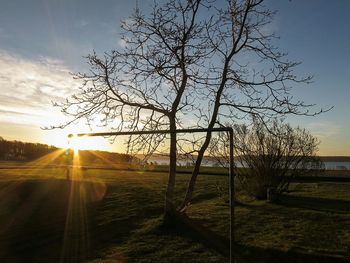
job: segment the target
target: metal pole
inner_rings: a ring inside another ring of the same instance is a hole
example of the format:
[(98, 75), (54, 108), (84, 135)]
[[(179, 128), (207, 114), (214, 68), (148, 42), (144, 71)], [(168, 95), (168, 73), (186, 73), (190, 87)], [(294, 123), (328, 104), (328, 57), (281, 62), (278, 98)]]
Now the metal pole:
[[(130, 135), (134, 135), (155, 134), (171, 134), (170, 130), (147, 130), (145, 131), (128, 131), (122, 132), (124, 131), (118, 132), (105, 132), (91, 133), (87, 133), (69, 134), (67, 138), (71, 138), (75, 136), (79, 137), (86, 136), (115, 136)], [(177, 128), (176, 133), (191, 133), (210, 132), (220, 132), (227, 131), (225, 132), (232, 130), (231, 128), (227, 127), (221, 127), (219, 128), (215, 128), (209, 129), (205, 128), (185, 129), (178, 129)]]
[(230, 214), (230, 263), (235, 263), (234, 250), (235, 233), (234, 228), (235, 228), (234, 223), (234, 210), (235, 204), (234, 206), (235, 201), (234, 196), (235, 198), (234, 179), (234, 173), (233, 169), (234, 165), (233, 150), (233, 131), (231, 128), (229, 131), (229, 153), (230, 157), (229, 164), (229, 186)]

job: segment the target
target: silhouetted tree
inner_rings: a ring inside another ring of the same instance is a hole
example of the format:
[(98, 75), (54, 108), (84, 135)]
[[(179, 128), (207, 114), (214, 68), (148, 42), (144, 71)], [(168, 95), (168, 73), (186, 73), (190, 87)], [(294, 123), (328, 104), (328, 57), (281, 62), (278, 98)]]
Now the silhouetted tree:
[[(289, 61), (272, 43), (276, 36), (268, 29), (274, 13), (262, 5), (264, 0), (248, 0), (219, 2), (208, 0), (169, 0), (155, 3), (150, 13), (146, 17), (137, 7), (130, 18), (122, 23), (124, 47), (99, 56), (95, 53), (88, 56), (90, 73), (78, 73), (75, 77), (83, 81), (83, 85), (79, 93), (58, 106), (73, 119), (58, 127), (63, 127), (84, 117), (88, 122), (99, 117), (105, 125), (111, 125), (118, 130), (147, 130), (170, 129), (170, 168), (165, 203), (166, 212), (174, 210), (174, 190), (176, 170), (176, 150), (198, 154), (186, 195), (180, 210), (184, 212), (191, 200), (200, 165), (211, 138), (211, 129), (227, 118), (244, 118), (246, 114), (252, 114), (261, 119), (277, 115), (294, 114), (315, 114), (308, 111), (309, 106), (301, 101), (294, 101), (288, 92), (293, 83), (306, 83), (310, 81), (310, 76), (298, 78), (293, 74), (293, 69), (299, 63)], [(129, 150), (142, 151), (149, 153), (155, 151), (166, 135), (148, 135), (144, 136), (131, 137), (128, 142)], [(209, 132), (203, 137), (193, 143), (194, 148), (189, 150), (188, 143), (184, 144), (176, 134), (177, 129), (185, 126), (209, 128)]]

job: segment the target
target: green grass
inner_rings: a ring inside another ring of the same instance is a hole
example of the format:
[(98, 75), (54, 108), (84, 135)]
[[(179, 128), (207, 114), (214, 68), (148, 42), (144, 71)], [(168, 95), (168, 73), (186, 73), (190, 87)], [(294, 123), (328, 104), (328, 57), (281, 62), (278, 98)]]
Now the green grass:
[[(167, 173), (101, 170), (77, 170), (80, 181), (66, 181), (64, 169), (55, 168), (12, 170), (0, 169), (0, 262), (79, 262), (83, 261), (100, 262), (227, 262), (229, 223), (229, 208), (218, 191), (216, 185), (227, 185), (227, 177), (203, 175), (199, 177), (194, 200), (188, 211), (189, 216), (196, 227), (192, 228), (182, 224), (164, 224), (162, 216)], [(336, 262), (336, 258), (350, 258), (350, 183), (315, 182), (315, 183), (296, 183), (292, 185), (292, 192), (282, 198), (276, 204), (242, 198), (236, 208), (236, 246), (238, 262)], [(178, 174), (176, 189), (177, 203), (179, 205), (185, 192), (189, 175)], [(223, 241), (223, 246), (216, 245)]]

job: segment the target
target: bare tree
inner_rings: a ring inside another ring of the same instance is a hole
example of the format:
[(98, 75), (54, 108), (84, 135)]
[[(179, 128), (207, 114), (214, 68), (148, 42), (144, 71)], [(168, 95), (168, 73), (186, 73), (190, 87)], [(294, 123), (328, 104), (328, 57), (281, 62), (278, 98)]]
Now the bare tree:
[[(307, 131), (298, 127), (294, 129), (288, 124), (282, 122), (275, 119), (269, 124), (263, 123), (257, 119), (253, 119), (253, 123), (251, 127), (243, 124), (239, 125), (233, 125), (235, 146), (236, 164), (235, 173), (243, 190), (253, 197), (259, 199), (267, 199), (267, 191), (270, 187), (278, 194), (286, 192), (292, 179), (296, 177), (314, 174), (322, 170), (323, 164), (319, 157), (316, 156), (319, 141)], [(225, 147), (228, 142), (228, 137), (224, 134), (213, 139), (210, 146), (210, 151), (217, 159), (221, 166), (228, 167), (228, 154), (224, 151)]]
[[(213, 26), (208, 32), (207, 41), (215, 47), (215, 53), (218, 57), (219, 65), (213, 65), (208, 72), (208, 77), (203, 80), (207, 85), (205, 96), (209, 99), (209, 112), (200, 111), (201, 120), (206, 120), (206, 126), (209, 130), (198, 151), (197, 158), (187, 190), (185, 198), (180, 209), (184, 212), (191, 201), (196, 181), (204, 154), (208, 148), (212, 135), (210, 131), (213, 127), (228, 119), (234, 120), (241, 119), (252, 115), (264, 123), (266, 119), (289, 114), (314, 116), (324, 111), (310, 112), (310, 108), (315, 105), (305, 103), (299, 100), (295, 101), (290, 93), (292, 85), (309, 83), (313, 79), (309, 76), (299, 78), (293, 74), (293, 69), (301, 63), (288, 61), (287, 54), (281, 52), (272, 44), (276, 38), (275, 34), (268, 29), (275, 13), (263, 6), (264, 0), (246, 0), (244, 1), (227, 1), (226, 7), (222, 9), (217, 9), (216, 21), (212, 22)], [(202, 84), (201, 79), (196, 80)]]
[[(111, 125), (118, 130), (148, 130), (167, 129), (171, 130), (170, 139), (170, 169), (166, 193), (165, 208), (166, 212), (174, 211), (173, 198), (176, 170), (176, 152), (177, 140), (176, 130), (180, 122), (177, 115), (181, 110), (182, 114), (191, 109), (190, 96), (184, 91), (194, 88), (194, 81), (196, 74), (196, 69), (202, 65), (202, 59), (208, 57), (209, 52), (205, 42), (205, 27), (203, 23), (196, 22), (201, 1), (180, 1), (172, 0), (160, 6), (156, 3), (149, 17), (144, 16), (138, 8), (131, 17), (122, 23), (123, 34), (122, 38), (126, 47), (122, 50), (114, 50), (101, 57), (94, 53), (87, 57), (91, 69), (89, 73), (78, 73), (75, 77), (84, 82), (80, 92), (62, 104), (56, 104), (68, 115), (73, 117), (71, 121), (59, 127), (63, 127), (77, 120), (83, 118), (90, 122), (97, 117), (106, 125)], [(164, 135), (146, 135), (129, 138), (128, 145), (130, 151), (142, 150), (146, 153), (152, 153), (164, 139)]]
[[(263, 6), (263, 0), (229, 0), (225, 2), (210, 0), (170, 0), (165, 3), (155, 3), (149, 15), (145, 16), (137, 7), (131, 17), (122, 23), (124, 47), (107, 53), (101, 57), (94, 53), (87, 57), (90, 67), (90, 73), (80, 73), (75, 76), (84, 82), (80, 92), (64, 103), (59, 105), (66, 114), (72, 116), (72, 120), (63, 126), (82, 118), (90, 121), (97, 118), (107, 125), (119, 130), (147, 130), (170, 129), (170, 166), (165, 205), (166, 213), (174, 210), (173, 194), (175, 182), (177, 149), (198, 154), (185, 199), (179, 210), (185, 211), (191, 200), (202, 159), (211, 139), (211, 129), (227, 118), (244, 118), (246, 114), (253, 114), (260, 118), (289, 114), (310, 114), (308, 108), (312, 106), (293, 100), (289, 93), (291, 83), (308, 83), (311, 77), (298, 78), (291, 72), (298, 63), (288, 61), (272, 44), (276, 36), (267, 29), (274, 13)], [(176, 129), (185, 126), (209, 128), (209, 132), (193, 144), (193, 150), (183, 145), (176, 134)], [(128, 143), (130, 150), (143, 150), (149, 153), (155, 151), (166, 136), (145, 136), (131, 137)]]

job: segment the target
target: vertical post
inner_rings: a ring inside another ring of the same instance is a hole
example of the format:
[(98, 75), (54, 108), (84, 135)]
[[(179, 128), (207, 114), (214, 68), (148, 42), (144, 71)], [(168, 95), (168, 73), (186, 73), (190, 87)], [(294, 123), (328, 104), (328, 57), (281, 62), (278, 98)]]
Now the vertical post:
[(235, 262), (234, 249), (234, 243), (235, 239), (234, 230), (234, 206), (235, 198), (234, 200), (235, 195), (234, 182), (234, 168), (233, 147), (233, 131), (232, 127), (229, 131), (229, 156), (230, 154), (229, 163), (229, 191), (230, 211), (230, 263), (234, 263)]

